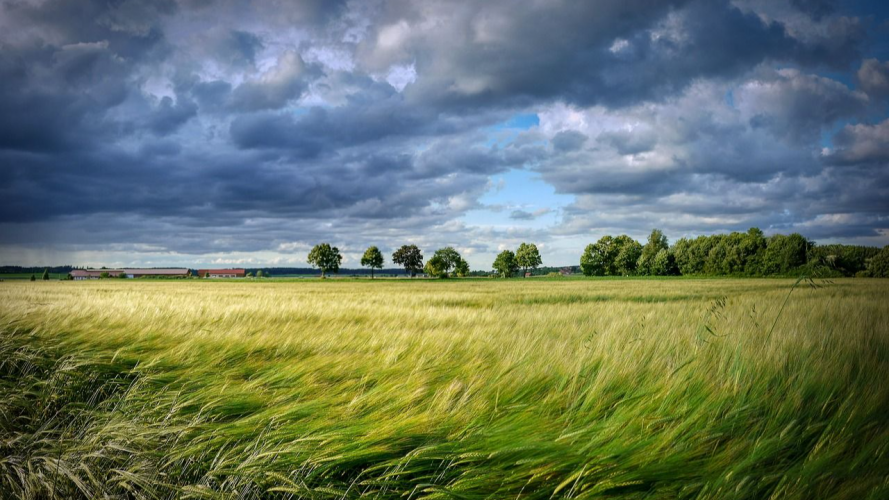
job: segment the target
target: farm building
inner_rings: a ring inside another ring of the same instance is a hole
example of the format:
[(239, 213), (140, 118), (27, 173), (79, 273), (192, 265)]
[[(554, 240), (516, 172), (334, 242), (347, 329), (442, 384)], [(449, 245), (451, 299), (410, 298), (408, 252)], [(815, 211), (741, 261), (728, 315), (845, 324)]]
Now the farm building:
[(109, 276), (113, 277), (117, 277), (124, 271), (120, 269), (75, 269), (69, 273), (74, 280), (82, 280), (99, 279), (103, 273), (108, 273)]
[(124, 269), (125, 274), (126, 272), (128, 278), (153, 277), (187, 277), (189, 274), (189, 270), (185, 268), (170, 268), (166, 269)]
[(197, 271), (199, 277), (222, 278), (241, 278), (245, 277), (246, 273), (245, 269), (201, 269)]
[(74, 280), (82, 280), (99, 279), (103, 273), (108, 273), (109, 277), (117, 278), (121, 273), (126, 274), (127, 278), (154, 277), (186, 277), (188, 274), (188, 269), (147, 269), (126, 268), (122, 269), (76, 269), (69, 272)]

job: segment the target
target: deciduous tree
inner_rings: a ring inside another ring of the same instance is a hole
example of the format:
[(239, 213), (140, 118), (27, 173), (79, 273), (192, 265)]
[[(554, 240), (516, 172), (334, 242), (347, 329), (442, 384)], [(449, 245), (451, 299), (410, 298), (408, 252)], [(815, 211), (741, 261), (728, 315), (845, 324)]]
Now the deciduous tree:
[(393, 253), (392, 258), (393, 263), (403, 266), (407, 274), (412, 277), (414, 276), (423, 269), (423, 255), (419, 248), (415, 245), (404, 245)]
[(437, 254), (435, 254), (425, 263), (424, 270), (426, 274), (434, 278), (446, 278), (448, 277), (446, 260)]
[(461, 258), (455, 267), (454, 272), (458, 277), (465, 277), (470, 274), (470, 268), (468, 262)]
[(370, 246), (365, 252), (360, 261), (361, 265), (365, 267), (369, 267), (371, 270), (371, 277), (374, 278), (374, 269), (382, 269), (384, 262), (384, 258), (377, 246)]
[(869, 275), (872, 277), (881, 278), (889, 278), (889, 245), (887, 245), (871, 259), (868, 268)]
[(661, 250), (667, 250), (669, 247), (667, 238), (660, 229), (653, 229), (646, 244), (642, 248), (640, 256), (637, 263), (637, 273), (641, 275), (651, 275), (655, 274), (652, 269), (655, 258)]
[(332, 246), (327, 243), (315, 245), (307, 257), (307, 262), (314, 267), (318, 267), (321, 271), (321, 279), (325, 278), (327, 272), (337, 272), (342, 261), (342, 257), (337, 247)]
[(515, 253), (517, 265), (523, 270), (523, 276), (526, 276), (528, 269), (535, 269), (542, 264), (542, 260), (536, 245), (532, 243), (530, 244), (522, 242)]
[(504, 250), (498, 254), (493, 264), (493, 267), (502, 278), (510, 278), (514, 273), (518, 271), (519, 267), (516, 261), (515, 254), (509, 250)]
[(604, 236), (594, 244), (588, 245), (581, 257), (581, 268), (583, 273), (588, 276), (614, 276), (635, 274), (636, 266), (642, 251), (642, 245), (625, 234), (616, 237)]
[(461, 258), (460, 254), (452, 247), (448, 246), (435, 251), (434, 256), (439, 257), (445, 266), (446, 272), (450, 272), (450, 270), (455, 268)]

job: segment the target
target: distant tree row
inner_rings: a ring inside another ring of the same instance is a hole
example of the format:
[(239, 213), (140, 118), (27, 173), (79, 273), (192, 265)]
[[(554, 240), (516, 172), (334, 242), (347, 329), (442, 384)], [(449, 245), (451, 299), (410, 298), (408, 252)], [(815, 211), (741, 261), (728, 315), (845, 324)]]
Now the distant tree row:
[[(720, 276), (772, 276), (810, 274), (826, 276), (860, 276), (889, 277), (889, 246), (882, 248), (838, 244), (819, 246), (799, 234), (765, 236), (759, 228), (752, 228), (747, 231), (679, 239), (671, 246), (662, 231), (654, 228), (644, 245), (627, 235), (605, 236), (585, 248), (580, 260), (580, 271), (587, 276), (660, 276), (683, 275)], [(453, 247), (439, 248), (425, 264), (422, 252), (416, 245), (403, 245), (392, 254), (392, 262), (403, 267), (411, 278), (422, 272), (434, 278), (460, 277), (479, 274), (470, 272), (469, 265)], [(492, 267), (496, 275), (506, 278), (514, 276), (520, 271), (526, 276), (543, 264), (536, 244), (522, 243), (516, 251), (504, 250), (497, 255)], [(337, 247), (322, 243), (314, 247), (308, 255), (308, 262), (321, 270), (323, 278), (328, 272), (338, 272), (343, 258)], [(384, 268), (385, 259), (377, 246), (370, 246), (361, 259), (361, 265), (373, 271)]]
[[(471, 274), (468, 262), (451, 246), (436, 250), (431, 258), (425, 262), (421, 250), (415, 245), (403, 245), (392, 254), (392, 262), (403, 267), (406, 274), (413, 277), (422, 272), (433, 278), (464, 277)], [(520, 269), (527, 271), (538, 267), (543, 263), (538, 250), (535, 244), (522, 243), (515, 253), (506, 249), (497, 256), (493, 267), (501, 277), (511, 277)], [(315, 268), (320, 269), (322, 278), (331, 272), (337, 273), (343, 258), (338, 248), (327, 243), (322, 243), (314, 246), (307, 256), (307, 262)], [(370, 268), (372, 279), (374, 270), (382, 269), (386, 261), (378, 247), (372, 246), (365, 251), (360, 261), (362, 266)]]
[(834, 276), (864, 276), (889, 277), (889, 247), (882, 248), (847, 245), (833, 245), (819, 246), (799, 234), (765, 236), (759, 228), (752, 228), (744, 233), (737, 232), (680, 239), (672, 247), (660, 230), (654, 229), (644, 245), (626, 235), (601, 237), (597, 242), (587, 246), (580, 260), (582, 273), (589, 276), (664, 276), (675, 275), (766, 276), (811, 273)]

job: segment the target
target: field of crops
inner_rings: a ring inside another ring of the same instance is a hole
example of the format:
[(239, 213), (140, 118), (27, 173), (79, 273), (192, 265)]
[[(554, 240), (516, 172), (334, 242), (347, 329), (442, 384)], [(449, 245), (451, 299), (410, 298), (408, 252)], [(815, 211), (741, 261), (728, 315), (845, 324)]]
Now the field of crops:
[(403, 280), (257, 282), (182, 281), (3, 282), (0, 294), (0, 498), (96, 498), (104, 495), (141, 498), (828, 498), (879, 499), (889, 497), (889, 281), (840, 279), (814, 287), (791, 280)]

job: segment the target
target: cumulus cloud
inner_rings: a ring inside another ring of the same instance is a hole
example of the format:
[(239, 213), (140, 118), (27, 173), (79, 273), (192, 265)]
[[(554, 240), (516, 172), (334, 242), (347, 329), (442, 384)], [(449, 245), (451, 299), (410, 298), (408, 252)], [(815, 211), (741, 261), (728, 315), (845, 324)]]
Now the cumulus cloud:
[[(271, 2), (260, 9), (241, 1), (0, 1), (0, 252), (92, 259), (105, 250), (114, 260), (129, 251), (135, 261), (174, 263), (207, 254), (207, 262), (298, 262), (309, 243), (325, 239), (356, 255), (369, 243), (392, 248), (409, 241), (431, 249), (448, 244), (464, 250), (475, 267), (491, 259), (498, 246), (534, 240), (555, 253), (562, 239), (583, 238), (600, 230), (643, 234), (656, 225), (676, 234), (758, 225), (774, 231), (799, 228), (823, 238), (855, 238), (886, 234), (886, 121), (887, 65), (866, 52), (866, 23), (837, 3), (821, 0), (605, 0), (597, 3), (537, 1), (518, 9), (510, 2), (408, 0)], [(544, 258), (567, 264), (577, 260), (571, 249)], [(500, 225), (482, 220), (501, 206)]]
[(782, 135), (793, 140), (800, 140), (819, 135), (823, 127), (827, 127), (841, 119), (862, 116), (869, 106), (869, 99), (864, 93), (852, 90), (840, 82), (816, 75), (806, 74), (794, 69), (784, 69), (747, 82), (734, 92), (735, 101), (752, 127), (768, 127), (777, 135)]
[(867, 164), (885, 167), (889, 161), (889, 120), (884, 121), (873, 125), (865, 124), (847, 125), (834, 136), (834, 144), (836, 149), (827, 155), (829, 161), (840, 164), (853, 165)]
[(873, 58), (864, 60), (856, 75), (861, 88), (869, 95), (879, 98), (883, 98), (889, 96), (889, 62), (881, 62), (876, 59)]

